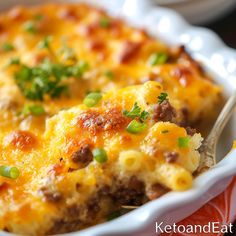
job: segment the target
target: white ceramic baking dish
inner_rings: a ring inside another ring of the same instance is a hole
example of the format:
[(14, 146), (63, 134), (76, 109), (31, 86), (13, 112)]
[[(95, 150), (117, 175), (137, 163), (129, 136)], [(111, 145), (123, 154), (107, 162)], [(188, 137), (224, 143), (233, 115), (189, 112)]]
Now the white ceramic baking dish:
[[(204, 65), (204, 68), (212, 74), (215, 81), (224, 87), (226, 96), (228, 96), (236, 89), (236, 51), (225, 46), (223, 42), (212, 32), (206, 29), (197, 27), (192, 27), (176, 13), (170, 10), (151, 6), (147, 0), (132, 0), (123, 5), (121, 0), (86, 0), (85, 2), (93, 4), (97, 4), (101, 6), (114, 16), (118, 16), (126, 20), (129, 24), (144, 28), (152, 35), (160, 38), (170, 44), (184, 44), (193, 57)], [(164, 224), (172, 224), (181, 220), (194, 212), (207, 202), (224, 190), (230, 182), (233, 176), (236, 175), (236, 151), (233, 151), (227, 155), (213, 168), (195, 179), (193, 188), (184, 192), (171, 192), (154, 201), (150, 202), (135, 210), (117, 219), (110, 222), (101, 224), (79, 232), (75, 232), (67, 235), (94, 236), (116, 236), (123, 235), (128, 236), (135, 235), (144, 236), (157, 235), (155, 231), (155, 222), (164, 222)], [(219, 149), (218, 153), (220, 158), (229, 150), (236, 133), (236, 116), (232, 120), (229, 127), (225, 131), (222, 139), (219, 144)], [(0, 1), (0, 8), (5, 9), (19, 4), (31, 4), (49, 2), (45, 0), (24, 0), (18, 1), (16, 0)], [(10, 234), (1, 232), (1, 236)], [(72, 2), (78, 2), (81, 0), (75, 0)], [(63, 2), (69, 2), (68, 0)]]

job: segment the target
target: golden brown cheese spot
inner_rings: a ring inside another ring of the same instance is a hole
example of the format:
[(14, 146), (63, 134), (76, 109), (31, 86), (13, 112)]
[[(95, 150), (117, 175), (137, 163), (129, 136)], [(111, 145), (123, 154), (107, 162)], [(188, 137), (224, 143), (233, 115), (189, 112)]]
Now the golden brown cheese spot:
[(178, 79), (180, 84), (184, 87), (190, 86), (191, 82), (192, 82), (192, 78), (193, 74), (191, 70), (189, 68), (185, 67), (178, 67), (174, 69), (173, 69), (171, 73), (171, 75)]
[(96, 28), (96, 25), (92, 24), (86, 25), (81, 24), (77, 29), (77, 33), (80, 35), (84, 37), (88, 37), (92, 35), (94, 32)]
[(9, 11), (8, 15), (11, 20), (16, 20), (14, 21), (21, 20), (23, 18), (24, 14), (24, 9), (22, 7), (18, 6), (19, 7), (16, 7)]
[(14, 148), (19, 149), (23, 151), (26, 151), (31, 149), (35, 147), (37, 143), (37, 139), (34, 134), (28, 131), (24, 131), (20, 130), (19, 131), (15, 131), (11, 133), (7, 136), (5, 140), (7, 144), (12, 146)]
[(75, 21), (79, 19), (79, 16), (77, 12), (71, 7), (65, 7), (61, 9), (58, 13), (59, 18), (60, 18), (64, 20), (66, 20)]
[(61, 164), (56, 164), (52, 166), (52, 167), (48, 172), (48, 174), (50, 174), (54, 176), (57, 176), (63, 173), (64, 169), (64, 165), (60, 163)]
[(65, 149), (65, 154), (69, 156), (70, 156), (75, 152), (81, 148), (88, 145), (91, 147), (93, 147), (93, 144), (90, 139), (87, 139), (79, 140), (72, 137), (67, 137)]
[(83, 129), (87, 130), (92, 133), (94, 134), (105, 131), (117, 131), (124, 128), (128, 123), (130, 119), (125, 117), (122, 115), (122, 111), (118, 108), (110, 108), (105, 111), (101, 112), (95, 110), (91, 110), (83, 113), (78, 116), (77, 121), (79, 126)]
[(104, 47), (105, 45), (103, 41), (94, 39), (92, 39), (88, 41), (87, 46), (89, 50), (94, 51), (101, 51)]
[(9, 184), (5, 182), (1, 183), (0, 184), (0, 193), (5, 191), (9, 188)]
[(139, 42), (125, 41), (122, 45), (121, 49), (118, 55), (118, 62), (121, 63), (126, 63), (135, 56), (135, 55), (141, 47), (141, 43)]
[(122, 34), (122, 22), (119, 20), (113, 20), (110, 26), (110, 29), (109, 29), (112, 36), (115, 37), (120, 37)]
[(132, 141), (132, 137), (129, 135), (124, 134), (120, 136), (120, 141), (122, 145), (129, 145)]

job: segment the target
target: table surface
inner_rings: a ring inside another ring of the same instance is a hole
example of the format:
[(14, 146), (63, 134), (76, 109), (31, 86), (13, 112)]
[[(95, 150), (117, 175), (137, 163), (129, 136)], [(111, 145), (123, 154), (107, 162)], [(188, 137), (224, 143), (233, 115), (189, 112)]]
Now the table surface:
[[(236, 49), (236, 33), (235, 29), (236, 17), (236, 9), (228, 15), (210, 24), (204, 26), (211, 29), (219, 35), (227, 45), (231, 47)], [(234, 235), (236, 235), (236, 221), (234, 224)], [(228, 234), (224, 236), (232, 236), (232, 234)]]

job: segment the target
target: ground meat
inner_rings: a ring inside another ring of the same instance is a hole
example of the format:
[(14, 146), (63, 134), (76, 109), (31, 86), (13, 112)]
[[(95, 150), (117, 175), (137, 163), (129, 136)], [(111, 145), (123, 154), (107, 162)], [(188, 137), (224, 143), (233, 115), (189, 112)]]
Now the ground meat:
[(58, 202), (62, 199), (62, 195), (59, 192), (50, 190), (48, 187), (45, 186), (41, 188), (40, 191), (42, 193), (45, 200), (45, 201), (54, 203)]
[(81, 206), (79, 206), (75, 204), (74, 204), (70, 206), (66, 209), (64, 220), (69, 221), (79, 220), (78, 219), (78, 218), (81, 213)]
[(192, 136), (197, 132), (196, 129), (192, 128), (188, 126), (189, 127), (186, 127), (187, 134), (191, 136)]
[(166, 162), (171, 163), (172, 163), (176, 162), (179, 156), (179, 154), (178, 153), (173, 151), (174, 152), (166, 152), (165, 151), (164, 156), (166, 160)]
[(135, 42), (127, 41), (123, 43), (121, 50), (119, 53), (118, 58), (118, 62), (121, 63), (125, 63), (129, 61), (138, 51), (140, 48), (141, 44), (139, 42)]
[(181, 109), (182, 116), (181, 117), (181, 121), (177, 124), (182, 127), (187, 127), (189, 124), (189, 112), (188, 108), (185, 107)]
[(81, 147), (78, 151), (74, 152), (71, 157), (72, 161), (75, 163), (82, 164), (80, 165), (87, 166), (93, 159), (93, 155), (90, 149), (90, 146), (88, 145), (84, 145), (86, 146)]
[(168, 122), (166, 121), (173, 122), (173, 120), (176, 116), (176, 110), (171, 105), (168, 100), (163, 101), (163, 102), (156, 105), (155, 104), (153, 118), (155, 122), (160, 121), (161, 121)]
[(131, 205), (138, 206), (143, 204), (144, 200), (145, 187), (143, 182), (139, 180), (134, 176), (132, 176), (128, 184), (128, 186), (124, 186), (124, 184), (122, 184), (119, 186), (117, 186), (116, 190), (113, 194), (113, 200), (120, 205)]
[(5, 140), (7, 144), (9, 144), (16, 148), (21, 150), (24, 151), (31, 149), (36, 146), (37, 140), (33, 133), (32, 133), (28, 131), (24, 131), (18, 130), (20, 131), (14, 131), (7, 136)]
[(100, 197), (105, 196), (109, 196), (110, 194), (110, 188), (107, 184), (107, 187), (106, 185), (102, 187), (98, 190), (98, 196)]
[(95, 217), (100, 210), (101, 209), (99, 205), (99, 197), (95, 197), (91, 199), (90, 199), (87, 204), (87, 217), (90, 218), (95, 218)]
[(149, 199), (149, 200), (153, 200), (158, 198), (160, 197), (169, 191), (167, 188), (157, 183), (157, 184), (152, 185), (150, 189), (147, 190), (146, 194)]
[(53, 227), (45, 234), (47, 235), (51, 235), (67, 233), (79, 230), (80, 228), (81, 222), (80, 220), (68, 221), (68, 222), (64, 220), (57, 220), (59, 221), (55, 221)]

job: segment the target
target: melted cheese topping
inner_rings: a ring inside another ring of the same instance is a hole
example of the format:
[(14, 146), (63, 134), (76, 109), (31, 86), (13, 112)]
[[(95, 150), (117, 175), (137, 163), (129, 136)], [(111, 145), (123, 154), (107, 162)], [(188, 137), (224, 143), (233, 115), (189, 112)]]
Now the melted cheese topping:
[[(192, 124), (201, 120), (207, 122), (217, 111), (221, 89), (211, 81), (201, 68), (182, 48), (170, 48), (140, 30), (129, 27), (120, 20), (111, 18), (102, 11), (85, 5), (52, 5), (29, 8), (18, 7), (0, 16), (0, 49), (2, 44), (0, 63), (0, 165), (15, 166), (20, 170), (20, 176), (15, 180), (0, 177), (0, 228), (16, 233), (31, 235), (40, 235), (50, 232), (64, 232), (74, 230), (72, 222), (81, 221), (84, 227), (100, 222), (113, 206), (110, 199), (100, 200), (104, 213), (92, 220), (89, 216), (88, 203), (102, 186), (112, 186), (115, 178), (125, 185), (132, 176), (137, 176), (145, 185), (146, 190), (157, 183), (170, 190), (182, 190), (192, 187), (192, 174), (199, 165), (199, 153), (196, 151), (201, 141), (201, 135), (188, 136), (185, 129), (173, 123), (159, 121), (155, 123), (151, 118), (147, 121), (148, 127), (142, 134), (134, 135), (127, 132), (126, 128), (131, 120), (122, 114), (123, 109), (130, 110), (136, 101), (143, 110), (147, 110), (151, 114), (161, 92), (167, 92), (171, 103), (177, 112), (175, 123)], [(25, 97), (16, 82), (13, 75), (20, 69), (19, 65), (6, 66), (11, 59), (17, 58), (27, 66), (36, 67), (45, 59), (52, 60), (63, 60), (60, 51), (63, 45), (80, 61), (88, 62), (89, 68), (80, 78), (69, 77), (66, 81), (68, 92), (56, 98), (45, 96), (42, 101), (33, 101)], [(93, 161), (85, 167), (72, 161), (72, 155), (87, 144), (90, 149), (103, 147), (108, 155), (108, 160), (104, 165)], [(79, 105), (89, 91), (102, 91), (104, 97), (95, 108), (88, 109), (85, 105)], [(25, 116), (19, 115), (26, 104), (37, 104), (44, 107), (47, 113), (40, 116), (29, 115)], [(150, 56), (157, 53), (164, 53), (169, 56), (167, 62), (150, 66)], [(174, 163), (167, 163), (164, 156), (166, 152), (178, 152), (178, 160)], [(179, 137), (190, 137), (189, 146), (182, 149), (177, 145)], [(37, 47), (46, 36), (51, 36), (50, 49)], [(80, 213), (76, 213), (77, 219), (70, 210), (72, 206), (80, 207)], [(13, 45), (13, 50), (3, 49), (6, 43)], [(115, 89), (132, 86), (119, 91)], [(60, 229), (60, 224), (66, 228)], [(168, 133), (161, 132), (168, 129)]]
[[(2, 216), (0, 222), (13, 232), (32, 234), (41, 234), (47, 232), (52, 227), (54, 222), (64, 217), (65, 209), (77, 206), (83, 209), (91, 198), (104, 186), (112, 187), (115, 183), (114, 178), (124, 182), (135, 176), (145, 184), (145, 188), (149, 189), (152, 185), (158, 183), (170, 190), (184, 190), (190, 188), (192, 184), (192, 174), (197, 168), (199, 164), (199, 154), (197, 150), (201, 142), (200, 133), (189, 138), (184, 127), (180, 127), (173, 123), (160, 121), (156, 123), (152, 120), (153, 108), (156, 103), (156, 95), (160, 95), (162, 88), (158, 82), (148, 82), (143, 85), (128, 87), (119, 91), (112, 91), (103, 95), (103, 98), (95, 108), (88, 108), (84, 105), (77, 106), (67, 111), (62, 111), (57, 115), (47, 120), (46, 131), (42, 137), (35, 137), (28, 131), (15, 131), (6, 137), (2, 149), (2, 164), (18, 166), (21, 172), (20, 178), (14, 180), (2, 179), (6, 184), (6, 190), (1, 193)], [(131, 108), (135, 101), (151, 115), (147, 122), (147, 128), (139, 134), (134, 134), (127, 132), (126, 128), (132, 119), (123, 115), (122, 111)], [(109, 159), (103, 164), (91, 159), (85, 166), (81, 159), (75, 159), (74, 155), (86, 145), (92, 150), (103, 147)], [(178, 159), (175, 163), (168, 162), (165, 158), (165, 153), (174, 152), (178, 153)], [(190, 139), (188, 147), (181, 147), (178, 143), (179, 137)], [(90, 222), (88, 218), (78, 214), (78, 219), (84, 224), (89, 222), (93, 225), (95, 220)], [(10, 191), (12, 191), (11, 204), (8, 204)], [(47, 218), (41, 217), (46, 214)]]

